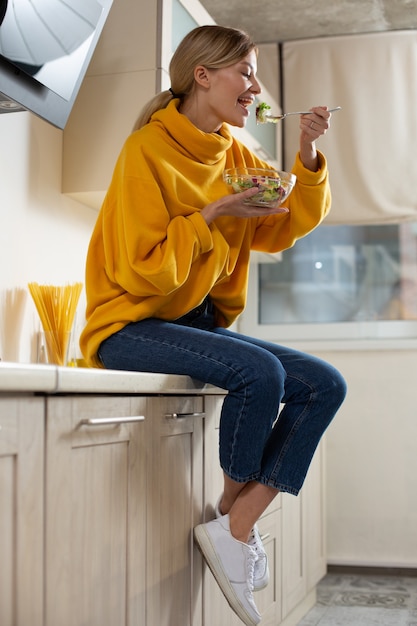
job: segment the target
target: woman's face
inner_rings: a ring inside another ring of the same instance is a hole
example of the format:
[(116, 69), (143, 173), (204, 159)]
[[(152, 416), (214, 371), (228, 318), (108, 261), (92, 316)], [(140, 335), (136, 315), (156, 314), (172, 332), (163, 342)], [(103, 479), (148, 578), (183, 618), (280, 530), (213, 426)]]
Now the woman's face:
[(254, 49), (245, 57), (236, 63), (227, 67), (219, 69), (204, 69), (206, 75), (200, 84), (204, 87), (200, 92), (199, 111), (204, 110), (204, 116), (200, 118), (198, 126), (206, 132), (213, 132), (219, 129), (224, 122), (236, 127), (244, 127), (250, 114), (247, 107), (254, 103), (255, 96), (262, 91), (256, 78), (257, 64), (257, 57)]

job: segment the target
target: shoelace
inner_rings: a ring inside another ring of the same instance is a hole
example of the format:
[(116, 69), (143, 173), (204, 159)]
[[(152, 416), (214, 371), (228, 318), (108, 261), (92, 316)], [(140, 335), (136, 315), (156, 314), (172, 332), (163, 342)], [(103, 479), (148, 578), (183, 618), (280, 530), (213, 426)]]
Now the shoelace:
[(247, 558), (247, 572), (248, 578), (247, 578), (249, 586), (251, 593), (254, 589), (254, 577), (255, 565), (257, 558), (257, 554), (255, 548), (252, 546), (250, 546), (251, 550)]
[(255, 548), (256, 551), (261, 557), (264, 553), (264, 551), (261, 538), (260, 537), (259, 533), (256, 528), (257, 527), (253, 527), (250, 536), (248, 540), (248, 544)]

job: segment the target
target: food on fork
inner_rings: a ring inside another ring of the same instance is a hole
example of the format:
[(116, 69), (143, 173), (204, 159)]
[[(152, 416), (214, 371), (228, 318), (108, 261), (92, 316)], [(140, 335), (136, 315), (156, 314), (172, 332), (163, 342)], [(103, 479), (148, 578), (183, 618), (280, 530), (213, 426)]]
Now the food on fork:
[(272, 118), (268, 116), (268, 112), (271, 110), (271, 106), (264, 102), (263, 102), (256, 106), (256, 119), (257, 123), (265, 123), (269, 121), (271, 118), (274, 122), (273, 118)]
[[(285, 113), (278, 115), (272, 115), (268, 112), (272, 109), (267, 103), (264, 102), (259, 104), (256, 108), (256, 120), (257, 124), (272, 123), (276, 123), (281, 120), (282, 120), (288, 116), (295, 115), (307, 115), (313, 113), (313, 111), (296, 111)], [(331, 113), (342, 109), (338, 106), (327, 110)]]

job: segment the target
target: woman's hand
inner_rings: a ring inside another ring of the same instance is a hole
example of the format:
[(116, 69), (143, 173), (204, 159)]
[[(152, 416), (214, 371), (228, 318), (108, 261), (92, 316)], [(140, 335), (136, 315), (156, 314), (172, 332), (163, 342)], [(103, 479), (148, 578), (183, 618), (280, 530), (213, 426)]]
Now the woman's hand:
[(253, 196), (259, 191), (257, 187), (252, 187), (242, 192), (229, 194), (208, 205), (202, 209), (201, 214), (208, 225), (219, 216), (232, 216), (244, 218), (257, 217), (261, 217), (271, 215), (280, 212), (282, 209), (255, 206), (244, 203), (244, 200)]
[(316, 172), (318, 168), (318, 160), (315, 142), (318, 138), (326, 133), (330, 126), (330, 120), (331, 114), (328, 110), (328, 107), (320, 106), (311, 108), (311, 113), (300, 116), (300, 158), (306, 168)]

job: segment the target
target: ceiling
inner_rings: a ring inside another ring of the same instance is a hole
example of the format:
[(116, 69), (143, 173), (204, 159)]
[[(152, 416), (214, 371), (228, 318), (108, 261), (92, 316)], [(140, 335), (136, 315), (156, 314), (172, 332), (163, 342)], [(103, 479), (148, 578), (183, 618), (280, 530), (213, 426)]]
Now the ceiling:
[(218, 24), (239, 28), (248, 32), (258, 44), (310, 38), (394, 30), (417, 29), (417, 0), (340, 0), (336, 2), (321, 0), (253, 0), (200, 0), (201, 4)]

